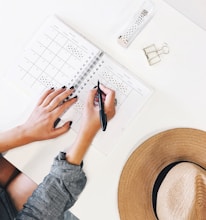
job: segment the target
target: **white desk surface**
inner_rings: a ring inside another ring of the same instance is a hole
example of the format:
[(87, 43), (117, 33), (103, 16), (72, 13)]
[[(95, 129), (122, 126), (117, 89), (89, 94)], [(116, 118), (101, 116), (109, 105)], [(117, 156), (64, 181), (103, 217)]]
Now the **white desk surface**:
[[(87, 0), (46, 0), (42, 1), (10, 0), (5, 1), (0, 0), (0, 25), (1, 29), (0, 42), (0, 55), (1, 59), (0, 74), (4, 73), (11, 66), (33, 34), (49, 15), (56, 14), (66, 22), (111, 55), (145, 81), (155, 89), (155, 93), (139, 114), (120, 138), (118, 147), (106, 157), (92, 147), (89, 150), (85, 158), (85, 168), (88, 178), (88, 182), (85, 189), (72, 210), (81, 220), (89, 220), (96, 219), (101, 220), (110, 219), (115, 220), (119, 219), (117, 199), (118, 181), (123, 167), (131, 152), (143, 141), (155, 133), (168, 129), (178, 127), (191, 127), (206, 130), (206, 120), (205, 116), (206, 108), (206, 64), (205, 60), (206, 44), (206, 32), (191, 22), (161, 0), (154, 0), (156, 7), (156, 14), (152, 20), (135, 40), (128, 49), (121, 48), (116, 41), (122, 23), (121, 14), (126, 13), (133, 13), (133, 6), (139, 1), (131, 0), (107, 0), (103, 1)], [(9, 160), (37, 182), (40, 182), (49, 171), (54, 156), (59, 150), (60, 143), (70, 143), (75, 136), (71, 133), (55, 140), (41, 143), (36, 143), (10, 151), (5, 156)], [(14, 109), (8, 108), (14, 95), (1, 80), (1, 91), (0, 96), (1, 102), (0, 131), (16, 124)], [(154, 66), (149, 66), (143, 52), (142, 48), (153, 43), (160, 45), (165, 42), (170, 46), (170, 53), (162, 57), (162, 61)], [(123, 6), (124, 10), (117, 10)], [(41, 147), (41, 155), (39, 152)]]

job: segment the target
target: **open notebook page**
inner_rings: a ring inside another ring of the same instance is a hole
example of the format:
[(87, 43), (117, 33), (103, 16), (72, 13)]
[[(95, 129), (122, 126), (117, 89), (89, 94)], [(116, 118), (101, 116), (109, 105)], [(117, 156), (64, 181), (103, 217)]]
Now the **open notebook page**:
[(36, 101), (45, 89), (53, 88), (59, 88), (65, 85), (68, 87), (75, 86), (75, 92), (78, 97), (77, 103), (62, 116), (61, 124), (68, 120), (73, 120), (72, 128), (74, 132), (78, 132), (81, 122), (82, 112), (84, 108), (85, 100), (89, 90), (96, 86), (98, 80), (106, 86), (116, 90), (117, 109), (115, 117), (109, 123), (106, 132), (99, 131), (93, 143), (96, 148), (102, 153), (107, 154), (113, 150), (119, 137), (126, 128), (127, 125), (138, 112), (152, 94), (152, 90), (144, 83), (139, 79), (132, 77), (131, 73), (94, 45), (55, 17), (51, 17), (40, 29), (26, 49), (23, 55), (14, 67), (14, 68), (8, 76), (9, 80), (25, 94), (30, 99)]

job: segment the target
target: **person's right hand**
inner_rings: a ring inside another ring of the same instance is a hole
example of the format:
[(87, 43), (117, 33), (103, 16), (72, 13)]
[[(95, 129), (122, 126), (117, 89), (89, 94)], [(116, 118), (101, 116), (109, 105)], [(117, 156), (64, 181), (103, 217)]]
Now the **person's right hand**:
[[(97, 94), (97, 88), (95, 88), (90, 91), (88, 96), (83, 114), (82, 125), (81, 123), (81, 128), (80, 132), (85, 132), (89, 135), (93, 135), (94, 136), (100, 128), (101, 126), (100, 121), (99, 110), (99, 106), (94, 104), (95, 98)], [(103, 91), (104, 95), (103, 99), (104, 103), (104, 110), (107, 116), (107, 117), (108, 122), (115, 114), (115, 91), (104, 86), (105, 85), (100, 84), (100, 89)]]
[[(85, 154), (98, 130), (100, 129), (101, 125), (100, 121), (99, 108), (97, 97), (97, 89), (95, 88), (89, 92), (88, 99), (87, 97), (86, 103), (83, 114), (82, 119), (81, 127), (76, 138), (74, 142), (67, 151), (66, 154), (66, 158), (68, 162), (74, 164), (79, 165), (82, 161)], [(104, 102), (104, 109), (108, 122), (115, 114), (115, 91), (112, 90), (100, 84), (100, 88), (104, 94), (103, 100)]]

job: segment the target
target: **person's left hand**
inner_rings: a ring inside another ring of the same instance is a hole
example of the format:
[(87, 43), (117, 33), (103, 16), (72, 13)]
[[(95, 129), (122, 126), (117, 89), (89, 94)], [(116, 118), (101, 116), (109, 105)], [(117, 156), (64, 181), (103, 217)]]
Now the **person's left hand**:
[(58, 128), (54, 128), (54, 123), (68, 108), (72, 106), (72, 104), (76, 102), (77, 98), (72, 98), (65, 102), (63, 102), (68, 96), (74, 92), (74, 90), (72, 89), (67, 89), (63, 87), (63, 88), (57, 90), (51, 89), (46, 91), (42, 96), (38, 102), (35, 108), (28, 119), (23, 125), (24, 129), (26, 133), (26, 137), (30, 140), (27, 141), (30, 142), (49, 139), (54, 138), (64, 133), (69, 130), (71, 122), (67, 122), (62, 126)]

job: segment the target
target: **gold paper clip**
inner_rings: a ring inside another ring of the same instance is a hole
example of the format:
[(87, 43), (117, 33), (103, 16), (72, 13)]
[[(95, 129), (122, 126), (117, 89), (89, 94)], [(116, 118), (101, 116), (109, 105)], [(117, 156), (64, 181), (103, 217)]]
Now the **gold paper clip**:
[(153, 65), (161, 61), (161, 59), (160, 55), (164, 54), (168, 54), (169, 52), (169, 48), (167, 44), (165, 42), (162, 47), (158, 49), (155, 44), (152, 44), (147, 47), (143, 48), (145, 54), (150, 65)]

